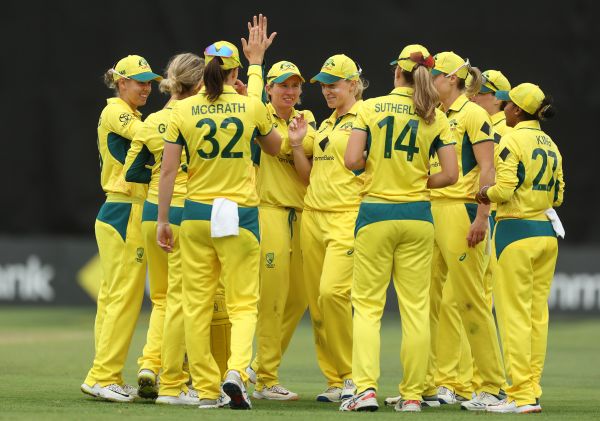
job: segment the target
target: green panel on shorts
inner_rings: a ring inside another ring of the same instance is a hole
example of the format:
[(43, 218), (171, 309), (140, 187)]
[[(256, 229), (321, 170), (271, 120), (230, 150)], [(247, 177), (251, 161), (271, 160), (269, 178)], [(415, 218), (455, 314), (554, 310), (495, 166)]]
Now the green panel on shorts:
[[(238, 207), (239, 223), (240, 228), (243, 228), (253, 233), (259, 243), (260, 241), (258, 214), (258, 207)], [(197, 220), (210, 221), (212, 210), (212, 205), (209, 205), (189, 200), (186, 200), (181, 221), (188, 220)]]
[[(145, 200), (142, 215), (142, 222), (148, 221), (152, 222), (156, 222), (158, 218), (158, 205)], [(177, 207), (171, 206), (169, 212), (169, 223), (175, 225), (179, 226), (181, 223), (183, 211), (183, 207)]]
[(126, 237), (127, 227), (131, 211), (132, 205), (131, 203), (105, 202), (100, 209), (100, 210), (96, 219), (110, 225), (119, 233), (125, 242)]
[(433, 223), (431, 211), (431, 203), (428, 201), (421, 201), (419, 202), (391, 204), (385, 203), (361, 203), (355, 226), (354, 235), (363, 227), (372, 223), (383, 221), (396, 220), (412, 220), (423, 221)]
[(494, 239), (495, 243), (497, 260), (499, 258), (503, 250), (512, 243), (526, 238), (547, 236), (552, 237), (557, 237), (550, 221), (540, 221), (517, 219), (507, 219), (505, 220), (501, 220), (496, 223), (496, 230)]

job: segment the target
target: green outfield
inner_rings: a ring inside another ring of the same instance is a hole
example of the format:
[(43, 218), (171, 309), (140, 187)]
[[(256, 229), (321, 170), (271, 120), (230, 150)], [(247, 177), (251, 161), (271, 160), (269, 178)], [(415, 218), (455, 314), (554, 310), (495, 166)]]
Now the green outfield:
[[(383, 405), (375, 415), (338, 413), (336, 404), (322, 404), (314, 401), (314, 396), (326, 386), (316, 364), (309, 323), (303, 323), (294, 338), (281, 369), (281, 377), (285, 385), (300, 394), (301, 401), (284, 403), (253, 401), (254, 411), (232, 411), (228, 409), (201, 411), (193, 407), (164, 407), (145, 401), (125, 405), (98, 401), (83, 395), (78, 389), (93, 358), (93, 330), (94, 309), (30, 309), (2, 308), (0, 314), (0, 419), (86, 420), (115, 419), (123, 417), (138, 419), (180, 420), (202, 417), (208, 419), (230, 419), (234, 417), (255, 420), (280, 418), (322, 420), (333, 418), (355, 417), (388, 419), (412, 415), (398, 414)], [(544, 378), (543, 413), (532, 417), (559, 420), (600, 419), (600, 320), (553, 321), (550, 327), (548, 356)], [(399, 360), (399, 321), (397, 316), (388, 316), (384, 322), (382, 340), (382, 374), (378, 396), (381, 404), (385, 396), (397, 394), (397, 384), (401, 376)], [(136, 360), (142, 348), (149, 314), (143, 312), (134, 338), (125, 372), (126, 381), (135, 382)], [(467, 413), (456, 407), (445, 407), (435, 410), (427, 410), (416, 416), (429, 419), (460, 420), (478, 417), (508, 417), (503, 415)]]

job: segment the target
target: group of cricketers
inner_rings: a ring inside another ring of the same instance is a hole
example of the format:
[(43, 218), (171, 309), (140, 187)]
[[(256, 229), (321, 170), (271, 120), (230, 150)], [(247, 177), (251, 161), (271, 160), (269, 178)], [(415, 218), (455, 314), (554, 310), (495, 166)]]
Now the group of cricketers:
[[(267, 18), (260, 15), (248, 24), (249, 35), (241, 42), (248, 65), (244, 70), (237, 47), (226, 41), (214, 42), (205, 49), (203, 58), (189, 52), (171, 57), (164, 78), (153, 72), (144, 58), (133, 54), (120, 60), (105, 75), (105, 83), (116, 92), (101, 113), (98, 129), (102, 187), (107, 194), (94, 225), (104, 274), (96, 306), (94, 362), (81, 388), (84, 393), (114, 402), (130, 402), (139, 396), (163, 404), (251, 409), (247, 385), (254, 383), (253, 399), (298, 400), (298, 394), (283, 386), (277, 369), (302, 315), (309, 308), (318, 363), (327, 385), (316, 401), (340, 403), (340, 411), (376, 411), (380, 367), (380, 328), (389, 282), (395, 286), (402, 323), (401, 361), (403, 372), (398, 395), (384, 400), (402, 413), (457, 403), (464, 410), (509, 413), (540, 413), (541, 382), (547, 339), (549, 293), (557, 256), (557, 237), (565, 234), (554, 208), (562, 203), (564, 188), (561, 152), (539, 125), (555, 114), (551, 99), (535, 84), (523, 83), (513, 87), (499, 70), (480, 71), (454, 52), (430, 53), (422, 44), (406, 45), (394, 61), (393, 89), (385, 96), (362, 100), (367, 84), (357, 63), (342, 53), (328, 58), (310, 83), (319, 83), (331, 115), (318, 126), (311, 111), (297, 109), (305, 80), (297, 66), (287, 59), (265, 68), (264, 57), (276, 34), (267, 34)], [(124, 383), (122, 372), (143, 299), (147, 271), (153, 308), (135, 388)], [(138, 109), (146, 103), (154, 80), (170, 98), (163, 109), (143, 119)], [(241, 72), (247, 70), (247, 85), (240, 81)]]

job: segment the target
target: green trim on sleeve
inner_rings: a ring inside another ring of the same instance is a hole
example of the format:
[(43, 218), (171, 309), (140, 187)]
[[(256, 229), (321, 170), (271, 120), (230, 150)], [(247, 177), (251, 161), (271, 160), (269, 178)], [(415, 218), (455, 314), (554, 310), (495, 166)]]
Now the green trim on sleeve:
[(127, 154), (131, 144), (131, 140), (124, 137), (114, 132), (109, 132), (107, 138), (107, 146), (110, 153), (115, 159), (123, 165), (125, 162)]
[(154, 165), (154, 157), (145, 144), (142, 148), (127, 171), (126, 170), (125, 179), (128, 182), (140, 183), (145, 184), (149, 183), (151, 179), (152, 171), (151, 169), (146, 168), (146, 165)]

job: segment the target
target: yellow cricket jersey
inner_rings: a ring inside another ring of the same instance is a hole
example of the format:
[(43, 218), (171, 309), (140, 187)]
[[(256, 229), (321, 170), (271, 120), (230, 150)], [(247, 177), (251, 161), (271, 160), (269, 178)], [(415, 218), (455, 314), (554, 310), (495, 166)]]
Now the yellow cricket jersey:
[(456, 143), (452, 140), (447, 117), (442, 111), (436, 110), (435, 122), (428, 124), (416, 114), (412, 97), (414, 89), (405, 87), (396, 88), (388, 95), (367, 100), (360, 109), (353, 126), (353, 130), (365, 130), (368, 134), (367, 148), (368, 154), (365, 171), (366, 181), (361, 194), (368, 197), (379, 198), (394, 202), (430, 201), (430, 194), (427, 185), (429, 170), (429, 160), (438, 148)]
[(328, 211), (357, 211), (360, 204), (360, 192), (364, 184), (364, 176), (356, 174), (345, 167), (344, 158), (348, 140), (358, 111), (363, 104), (362, 100), (356, 102), (346, 114), (338, 117), (336, 111), (327, 119), (323, 121), (318, 130), (313, 143), (313, 164), (310, 176), (310, 181), (304, 201), (305, 208), (313, 210)]
[[(295, 169), (292, 151), (289, 141), (288, 132), (288, 122), (278, 116), (273, 106), (269, 103), (266, 107), (273, 117), (275, 129), (279, 132), (282, 139), (281, 151), (276, 157), (265, 154), (261, 155), (257, 178), (257, 188), (260, 199), (260, 204), (302, 210), (306, 188), (300, 179)], [(308, 123), (308, 130), (303, 142), (304, 149), (307, 156), (312, 156), (313, 143), (316, 135), (315, 124), (315, 119), (311, 111), (306, 110), (300, 111), (293, 109), (291, 118), (298, 115), (303, 114)]]
[(561, 204), (563, 200), (564, 185), (561, 155), (556, 145), (547, 134), (542, 131), (537, 120), (519, 122), (515, 128), (503, 136), (497, 149), (496, 164), (496, 184), (489, 189), (487, 193), (491, 200), (498, 203), (496, 220), (511, 218), (547, 220), (544, 213), (547, 209)]
[[(462, 93), (454, 102), (446, 113), (448, 118), (452, 137), (456, 143), (455, 147), (457, 154), (459, 170), (459, 178), (456, 184), (440, 189), (431, 190), (431, 200), (451, 199), (474, 203), (475, 194), (479, 188), (479, 179), (480, 171), (473, 150), (473, 145), (487, 141), (494, 141), (492, 123), (488, 114), (482, 107), (468, 100), (469, 99)], [(431, 175), (442, 171), (436, 153), (431, 162)]]
[(496, 144), (500, 141), (501, 137), (507, 132), (512, 129), (506, 125), (506, 118), (503, 110), (497, 113), (490, 116), (491, 121), (494, 134), (494, 140)]
[(204, 87), (199, 94), (180, 101), (173, 107), (171, 118), (164, 137), (165, 141), (182, 145), (188, 153), (188, 177), (186, 199), (210, 204), (215, 198), (222, 197), (234, 201), (240, 206), (253, 207), (259, 204), (256, 188), (255, 171), (251, 160), (250, 145), (256, 135), (265, 136), (272, 130), (273, 124), (271, 114), (259, 100), (237, 94), (232, 86), (225, 84), (223, 93), (214, 103), (207, 100)]
[(107, 200), (121, 202), (142, 201), (146, 196), (147, 186), (143, 184), (131, 183), (125, 181), (123, 166), (132, 140), (136, 134), (144, 125), (141, 119), (141, 112), (132, 110), (126, 102), (116, 97), (107, 99), (107, 105), (102, 111), (98, 125), (98, 145), (101, 169), (101, 185), (107, 196)]
[[(163, 137), (167, 129), (173, 107), (178, 100), (171, 100), (164, 109), (149, 115), (144, 122), (144, 126), (138, 132), (134, 138), (128, 152), (125, 164), (125, 176), (128, 181), (149, 183), (147, 199), (151, 203), (158, 204), (158, 189), (164, 142)], [(187, 167), (187, 155), (185, 149), (182, 154), (182, 163), (176, 176), (171, 205), (180, 207), (184, 205), (186, 191), (187, 175), (184, 171)]]

